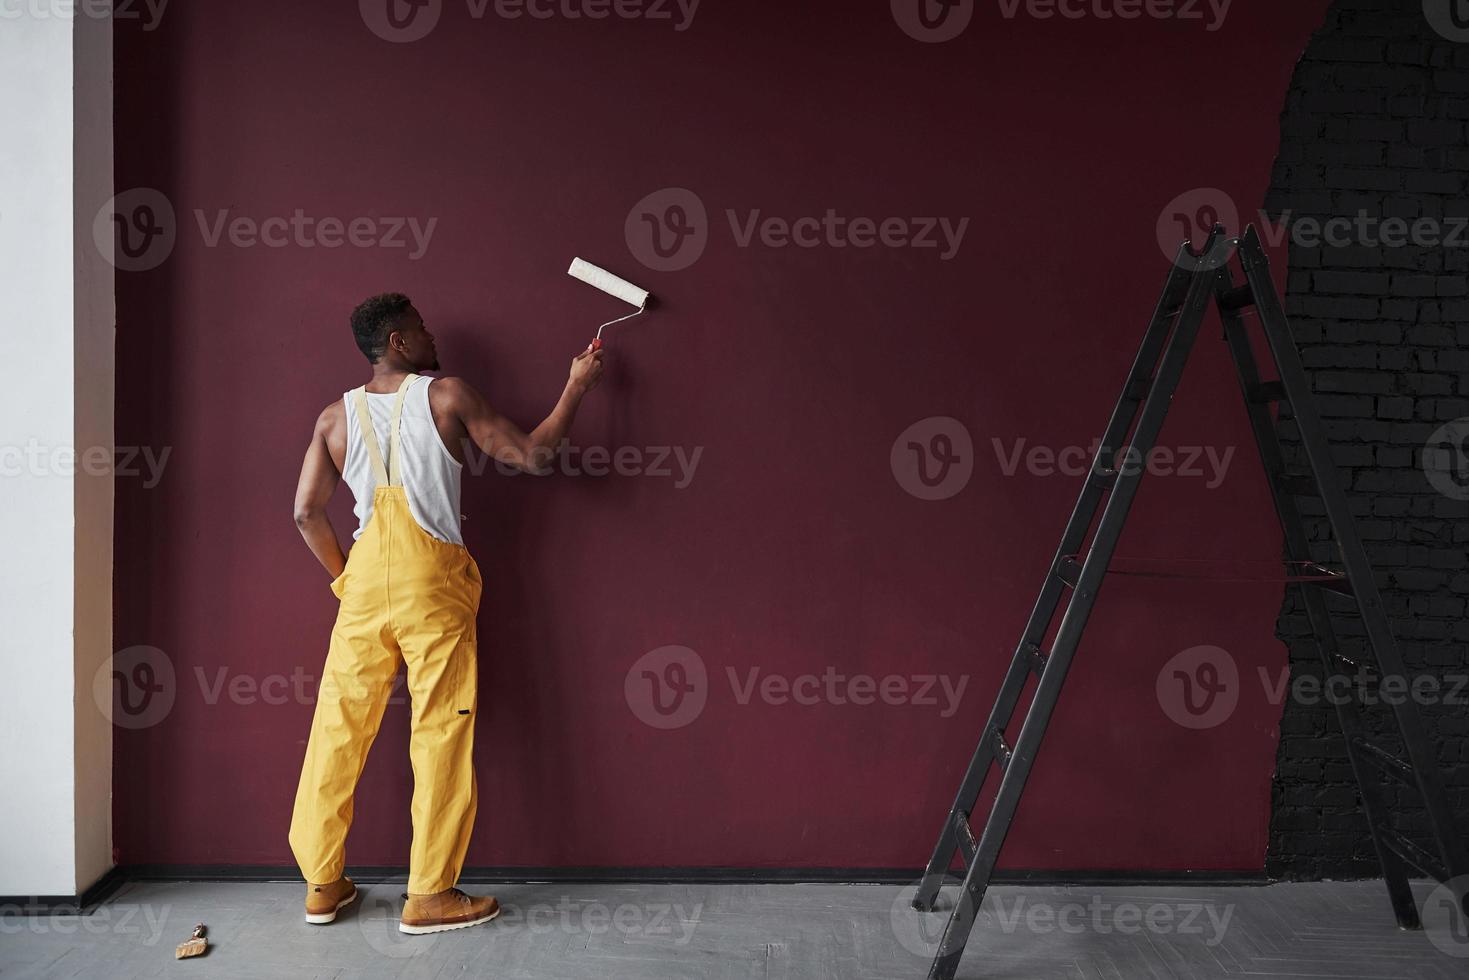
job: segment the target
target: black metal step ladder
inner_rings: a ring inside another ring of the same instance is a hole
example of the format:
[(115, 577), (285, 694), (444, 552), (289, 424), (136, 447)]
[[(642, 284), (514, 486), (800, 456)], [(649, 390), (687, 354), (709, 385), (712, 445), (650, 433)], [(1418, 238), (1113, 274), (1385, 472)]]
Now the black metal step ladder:
[[(1181, 246), (1051, 566), (912, 904), (918, 910), (931, 912), (956, 853), (966, 865), (961, 888), (929, 973), (930, 980), (953, 980), (1032, 767), (1145, 468), (1208, 307), (1217, 306), (1284, 534), (1286, 569), (1312, 564), (1308, 540), (1294, 497), (1308, 492), (1322, 501), (1345, 574), (1298, 579), (1323, 663), (1329, 675), (1372, 666), (1382, 678), (1407, 676), (1341, 481), (1330, 456), (1328, 439), (1256, 230), (1252, 225), (1241, 239), (1232, 239), (1217, 225), (1201, 250)], [(1463, 886), (1469, 871), (1469, 853), (1456, 833), (1432, 745), (1412, 699), (1394, 698), (1393, 713), (1402, 753), (1373, 742), (1353, 700), (1335, 697), (1336, 710), (1397, 921), (1405, 929), (1421, 925), (1408, 881), (1412, 871), (1455, 885), (1455, 899), (1469, 912)], [(1380, 772), (1412, 789), (1425, 805), (1435, 845), (1432, 852), (1392, 828)], [(1325, 601), (1329, 592), (1351, 595), (1361, 616), (1375, 665), (1360, 665), (1340, 653)], [(1270, 410), (1273, 403), (1289, 404), (1311, 472), (1305, 477), (1289, 475)], [(1258, 316), (1276, 366), (1277, 379), (1262, 381), (1242, 318), (1251, 309)], [(977, 839), (971, 824), (972, 812), (992, 769), (1000, 775), (991, 810)], [(1039, 679), (1012, 747), (1006, 734), (1032, 674)], [(1064, 593), (1071, 593), (1048, 649), (1045, 642)], [(1236, 254), (1244, 280), (1236, 285), (1230, 264)], [(1099, 507), (1102, 515), (1088, 541)]]

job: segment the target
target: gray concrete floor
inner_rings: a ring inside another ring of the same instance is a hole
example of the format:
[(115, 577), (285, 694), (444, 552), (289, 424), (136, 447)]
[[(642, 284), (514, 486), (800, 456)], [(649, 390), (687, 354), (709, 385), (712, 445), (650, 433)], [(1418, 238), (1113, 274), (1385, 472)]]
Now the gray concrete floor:
[[(0, 909), (0, 978), (435, 978), (466, 977), (640, 980), (703, 978), (831, 978), (835, 980), (922, 980), (943, 916), (914, 913), (908, 906), (911, 889), (871, 885), (650, 885), (526, 884), (489, 888), (506, 908), (500, 921), (423, 938), (396, 932), (402, 882), (363, 885), (360, 901), (324, 928), (302, 923), (302, 886), (280, 883), (131, 883), (86, 915), (18, 916), (15, 908)], [(1396, 930), (1381, 883), (1359, 882), (1242, 887), (1048, 888), (996, 887), (989, 894), (959, 975), (964, 978), (1141, 980), (1226, 977), (1395, 978), (1427, 980), (1469, 979), (1469, 935), (1461, 920), (1438, 919), (1426, 933)], [(174, 961), (173, 950), (201, 920), (208, 925), (212, 950), (202, 959)], [(1418, 896), (1432, 906), (1436, 897), (1425, 883)]]

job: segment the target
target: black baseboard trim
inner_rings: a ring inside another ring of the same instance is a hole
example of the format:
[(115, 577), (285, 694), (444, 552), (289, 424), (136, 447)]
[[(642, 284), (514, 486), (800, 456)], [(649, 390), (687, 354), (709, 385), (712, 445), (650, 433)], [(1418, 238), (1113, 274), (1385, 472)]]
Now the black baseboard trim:
[[(540, 883), (651, 884), (862, 884), (911, 885), (920, 877), (923, 869), (710, 867), (653, 868), (641, 867), (473, 867), (464, 869), (459, 883), (473, 885)], [(80, 896), (0, 896), (0, 915), (80, 914), (102, 903), (127, 882), (301, 882), (299, 871), (291, 865), (139, 864), (112, 868)], [(1104, 870), (1005, 869), (996, 872), (993, 881), (999, 885), (1132, 887), (1161, 886), (1261, 886), (1273, 881), (1262, 871), (1178, 870)], [(406, 881), (407, 867), (364, 866), (347, 868), (349, 875), (362, 884)]]
[[(558, 882), (573, 883), (724, 884), (914, 884), (922, 874), (922, 869), (713, 867), (649, 868), (645, 867), (467, 867), (460, 876), (463, 883), (482, 884)], [(1262, 885), (1271, 881), (1262, 870), (1232, 871), (1005, 869), (996, 872), (993, 881), (998, 884), (1127, 886), (1172, 885)], [(127, 880), (146, 881), (300, 882), (299, 869), (285, 865), (182, 865), (142, 864), (123, 867)], [(366, 884), (406, 879), (407, 867), (354, 866), (347, 869), (352, 879)]]
[(108, 898), (129, 879), (124, 869), (114, 866), (83, 892), (77, 895), (25, 896), (0, 896), (0, 915), (28, 915), (80, 914), (100, 904)]

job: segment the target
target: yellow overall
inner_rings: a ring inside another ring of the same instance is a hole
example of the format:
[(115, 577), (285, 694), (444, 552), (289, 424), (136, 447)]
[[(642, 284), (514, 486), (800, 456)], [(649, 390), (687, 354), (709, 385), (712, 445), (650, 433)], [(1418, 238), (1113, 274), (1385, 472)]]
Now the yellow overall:
[(376, 478), (372, 511), (364, 530), (350, 550), (345, 570), (330, 586), (341, 602), (331, 637), (293, 812), (289, 841), (300, 870), (309, 883), (331, 883), (343, 876), (345, 841), (353, 816), (353, 793), (379, 726), (401, 658), (405, 663), (412, 706), (410, 755), (414, 777), (409, 894), (433, 894), (454, 886), (461, 872), (476, 812), (477, 790), (472, 762), (473, 730), (477, 705), (476, 616), (483, 588), (478, 567), (463, 546), (442, 541), (425, 532), (412, 516), (396, 465), (399, 455), (399, 421), (411, 374), (399, 389), (392, 416), (389, 462), (385, 467), (368, 411), (364, 388), (352, 392), (362, 435)]

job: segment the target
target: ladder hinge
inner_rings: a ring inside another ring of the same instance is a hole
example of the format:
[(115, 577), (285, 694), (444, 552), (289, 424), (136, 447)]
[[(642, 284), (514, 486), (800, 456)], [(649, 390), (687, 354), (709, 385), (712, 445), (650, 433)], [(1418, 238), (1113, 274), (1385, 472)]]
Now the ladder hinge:
[(1079, 581), (1082, 567), (1074, 558), (1068, 557), (1063, 559), (1057, 567), (1056, 574), (1058, 578), (1068, 586), (1075, 589)]
[(1031, 670), (1038, 679), (1043, 675), (1046, 665), (1046, 658), (1037, 644), (1027, 643), (1024, 647), (1024, 653)]
[(1013, 753), (1012, 749), (1005, 740), (1003, 732), (999, 727), (993, 727), (990, 732), (990, 737), (994, 758), (1000, 769), (1004, 770), (1008, 765)]

